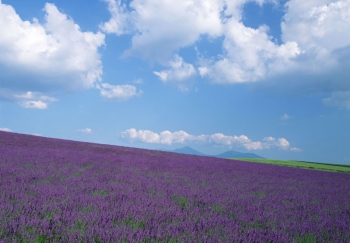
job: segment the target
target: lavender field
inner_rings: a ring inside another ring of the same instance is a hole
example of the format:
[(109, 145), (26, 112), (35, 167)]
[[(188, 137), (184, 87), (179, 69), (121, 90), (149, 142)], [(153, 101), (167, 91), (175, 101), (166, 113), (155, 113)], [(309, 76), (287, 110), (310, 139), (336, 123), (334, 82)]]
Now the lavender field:
[(0, 132), (0, 242), (257, 242), (350, 242), (350, 174), (317, 171), (263, 164), (131, 148), (52, 139), (12, 133)]

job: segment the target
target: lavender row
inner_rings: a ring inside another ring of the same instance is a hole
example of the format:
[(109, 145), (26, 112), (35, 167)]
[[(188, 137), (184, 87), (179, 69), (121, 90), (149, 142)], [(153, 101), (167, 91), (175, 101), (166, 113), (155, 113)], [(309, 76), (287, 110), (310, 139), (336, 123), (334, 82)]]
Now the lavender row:
[(307, 170), (301, 169), (204, 157), (130, 148), (51, 139), (1, 132), (0, 137), (0, 242), (179, 242), (350, 242), (350, 174)]

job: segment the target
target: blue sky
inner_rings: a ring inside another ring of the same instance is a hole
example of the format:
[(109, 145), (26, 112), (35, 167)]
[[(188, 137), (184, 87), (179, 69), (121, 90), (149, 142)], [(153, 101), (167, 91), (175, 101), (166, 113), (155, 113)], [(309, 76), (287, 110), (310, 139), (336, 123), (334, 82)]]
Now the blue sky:
[(175, 149), (186, 145), (208, 154), (217, 154), (231, 149), (242, 152), (253, 152), (268, 158), (350, 164), (350, 19), (350, 1), (302, 0), (277, 1), (269, 0), (248, 1), (244, 0), (177, 0), (161, 1), (151, 0), (41, 1), (1, 0), (0, 5), (0, 130), (59, 138), (153, 149)]

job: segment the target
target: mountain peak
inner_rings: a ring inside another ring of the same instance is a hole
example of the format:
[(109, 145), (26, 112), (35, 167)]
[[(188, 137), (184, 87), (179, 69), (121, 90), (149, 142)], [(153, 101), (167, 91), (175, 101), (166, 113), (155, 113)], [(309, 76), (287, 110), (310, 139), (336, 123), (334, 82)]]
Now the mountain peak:
[(200, 152), (188, 146), (184, 146), (184, 147), (173, 150), (170, 152), (174, 152), (183, 154), (187, 154), (205, 156), (209, 156), (221, 158), (264, 158), (254, 153), (243, 153), (232, 150), (216, 155), (208, 155)]
[(184, 147), (173, 150), (172, 152), (180, 153), (185, 154), (198, 155), (202, 155), (202, 156), (206, 155), (188, 146), (184, 146)]
[(224, 158), (264, 158), (254, 153), (243, 153), (232, 150), (216, 155), (215, 157)]

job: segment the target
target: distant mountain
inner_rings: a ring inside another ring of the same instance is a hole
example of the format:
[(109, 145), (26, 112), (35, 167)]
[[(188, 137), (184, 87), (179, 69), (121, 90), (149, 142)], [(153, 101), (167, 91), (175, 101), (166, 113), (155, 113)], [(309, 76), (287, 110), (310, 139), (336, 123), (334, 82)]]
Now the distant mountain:
[(186, 146), (184, 147), (169, 151), (170, 152), (174, 152), (184, 154), (196, 155), (203, 156), (208, 156), (220, 158), (264, 158), (254, 153), (243, 153), (232, 150), (216, 155), (208, 155), (200, 152), (188, 146)]
[(198, 155), (202, 156), (206, 156), (206, 155), (188, 146), (184, 146), (184, 147), (173, 150), (170, 152), (174, 152), (183, 154)]
[(254, 153), (243, 153), (232, 150), (231, 150), (217, 155), (215, 155), (215, 157), (222, 158), (264, 158)]

